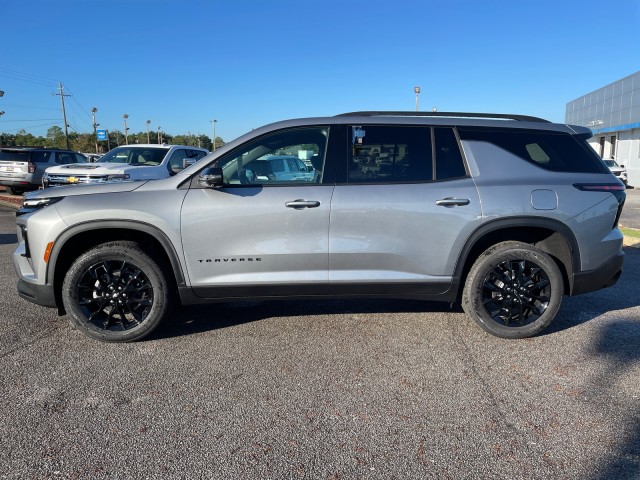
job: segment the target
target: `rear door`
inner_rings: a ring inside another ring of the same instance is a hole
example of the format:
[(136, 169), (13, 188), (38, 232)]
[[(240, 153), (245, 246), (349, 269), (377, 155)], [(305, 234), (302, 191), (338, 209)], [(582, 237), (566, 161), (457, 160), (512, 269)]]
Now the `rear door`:
[(440, 294), (449, 289), (456, 261), (465, 241), (481, 221), (481, 208), (476, 188), (466, 169), (454, 128), (414, 126), (350, 125), (347, 167), (337, 179), (343, 181), (337, 185), (333, 196), (329, 242), (329, 279), (332, 284), (344, 284), (343, 292), (363, 293)]

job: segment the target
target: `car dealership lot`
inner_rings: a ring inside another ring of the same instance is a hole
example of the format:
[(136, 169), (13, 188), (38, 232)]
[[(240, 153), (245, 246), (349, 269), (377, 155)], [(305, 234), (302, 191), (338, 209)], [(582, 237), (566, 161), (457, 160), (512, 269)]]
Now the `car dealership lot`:
[(2, 285), (0, 332), (0, 466), (0, 478), (485, 478), (637, 478), (640, 474), (640, 295), (640, 249), (626, 249), (625, 272), (613, 288), (565, 300), (557, 319), (545, 335), (521, 341), (506, 341), (483, 333), (460, 311), (441, 304), (389, 300), (248, 302), (182, 308), (146, 341), (121, 345), (98, 343), (71, 329), (66, 319), (17, 297), (11, 256), (16, 242), (14, 211), (0, 206), (0, 281)]

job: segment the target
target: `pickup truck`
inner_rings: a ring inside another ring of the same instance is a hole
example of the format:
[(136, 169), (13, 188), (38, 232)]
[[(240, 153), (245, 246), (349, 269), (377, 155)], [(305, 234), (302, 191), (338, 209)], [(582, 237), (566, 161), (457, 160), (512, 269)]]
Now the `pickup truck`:
[(46, 169), (42, 179), (43, 188), (62, 185), (112, 182), (116, 181), (162, 179), (175, 174), (209, 153), (206, 149), (182, 145), (152, 144), (144, 145), (127, 145), (114, 148), (94, 163), (85, 163), (53, 166)]

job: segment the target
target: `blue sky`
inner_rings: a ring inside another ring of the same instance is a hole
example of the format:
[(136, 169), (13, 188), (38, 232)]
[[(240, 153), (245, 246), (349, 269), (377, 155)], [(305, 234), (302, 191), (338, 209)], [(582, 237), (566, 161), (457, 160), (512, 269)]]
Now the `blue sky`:
[(501, 112), (533, 115), (563, 122), (566, 102), (640, 70), (640, 0), (473, 1), (363, 0), (211, 0), (207, 1), (173, 0), (3, 0), (0, 12), (0, 89), (6, 92), (0, 100), (0, 132), (15, 133), (21, 129), (43, 136), (50, 125), (63, 126), (59, 96), (52, 95), (61, 81), (65, 88), (68, 122), (78, 133), (92, 131), (90, 109), (96, 106), (99, 128), (123, 129), (122, 114), (127, 113), (130, 132), (146, 131), (145, 120), (173, 135), (188, 133), (212, 135), (211, 119), (218, 119), (216, 134), (227, 141), (263, 124), (288, 118), (332, 115), (353, 110), (414, 110), (415, 104), (414, 86), (421, 86), (420, 110)]

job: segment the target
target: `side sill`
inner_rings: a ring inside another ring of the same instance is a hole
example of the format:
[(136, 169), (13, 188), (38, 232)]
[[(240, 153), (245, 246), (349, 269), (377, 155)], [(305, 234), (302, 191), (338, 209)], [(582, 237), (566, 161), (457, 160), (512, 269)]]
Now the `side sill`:
[(196, 288), (182, 287), (178, 289), (182, 305), (211, 303), (251, 299), (260, 300), (298, 299), (379, 298), (388, 298), (422, 300), (452, 303), (456, 301), (458, 294), (459, 282), (449, 283), (425, 284), (363, 284), (347, 286), (343, 284), (327, 285), (308, 284), (310, 285), (244, 286), (200, 287)]

